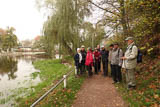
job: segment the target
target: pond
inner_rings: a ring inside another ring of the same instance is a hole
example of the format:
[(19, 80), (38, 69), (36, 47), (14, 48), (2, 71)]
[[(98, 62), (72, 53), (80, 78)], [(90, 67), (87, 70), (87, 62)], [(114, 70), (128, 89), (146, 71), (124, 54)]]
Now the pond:
[(14, 57), (10, 57), (6, 56), (7, 57), (2, 56), (4, 57), (0, 57), (0, 107), (11, 107), (15, 105), (15, 102), (13, 98), (25, 95), (25, 93), (21, 94), (20, 93), (21, 89), (28, 88), (37, 84), (41, 81), (39, 77), (36, 77), (34, 80), (31, 75), (31, 74), (35, 72), (40, 72), (40, 71), (35, 69), (33, 65), (32, 66), (33, 61), (38, 60), (40, 60), (41, 59), (33, 56)]

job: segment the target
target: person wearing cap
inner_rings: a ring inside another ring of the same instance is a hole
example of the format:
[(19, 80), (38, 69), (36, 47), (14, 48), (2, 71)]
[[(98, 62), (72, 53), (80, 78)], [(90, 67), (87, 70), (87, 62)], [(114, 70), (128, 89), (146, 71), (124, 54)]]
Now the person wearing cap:
[(89, 78), (91, 75), (92, 77), (93, 72), (92, 74), (93, 61), (93, 56), (92, 51), (90, 47), (88, 47), (87, 52), (87, 54), (85, 64), (87, 68)]
[(100, 69), (98, 69), (100, 61), (100, 53), (96, 47), (94, 53), (93, 51), (94, 57), (94, 62), (95, 74), (98, 74), (98, 70)]
[(103, 71), (105, 77), (106, 76), (108, 75), (108, 61), (109, 51), (106, 50), (104, 46), (101, 46), (102, 49), (100, 53), (101, 55), (101, 59), (103, 67)]
[(138, 49), (134, 42), (133, 37), (129, 37), (125, 39), (127, 41), (128, 45), (128, 46), (124, 55), (125, 56), (120, 59), (123, 59), (123, 63), (122, 67), (125, 68), (126, 72), (125, 74), (126, 76), (127, 87), (128, 89), (133, 88), (137, 87), (136, 86), (135, 77), (135, 73), (134, 75), (136, 66), (137, 65), (137, 61)]
[(79, 48), (77, 48), (77, 52), (75, 56), (74, 57), (75, 64), (77, 71), (78, 76), (79, 75), (82, 74), (81, 64), (82, 60), (81, 49)]
[(111, 54), (111, 58), (112, 72), (113, 81), (115, 81), (112, 83), (117, 83), (121, 82), (122, 78), (121, 71), (122, 61), (121, 57), (123, 57), (123, 53), (122, 49), (119, 48), (119, 44), (117, 42), (116, 44), (115, 42), (114, 47)]
[(85, 50), (85, 46), (83, 45), (82, 44), (81, 49), (82, 61), (81, 65), (82, 69), (82, 73), (84, 73), (86, 69), (85, 67), (85, 63), (87, 52)]
[(112, 44), (110, 44), (109, 49), (110, 47), (109, 54), (109, 61), (111, 73), (111, 78), (113, 76), (112, 73), (113, 75), (112, 70), (111, 57), (114, 45)]

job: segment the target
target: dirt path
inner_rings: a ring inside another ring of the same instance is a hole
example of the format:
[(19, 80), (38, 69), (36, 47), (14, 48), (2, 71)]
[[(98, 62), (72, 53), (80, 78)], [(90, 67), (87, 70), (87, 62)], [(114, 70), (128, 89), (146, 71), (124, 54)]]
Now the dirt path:
[(74, 102), (72, 106), (73, 107), (126, 107), (124, 102), (122, 98), (117, 91), (115, 87), (112, 83), (113, 82), (111, 78), (107, 77), (103, 77), (100, 73), (99, 75), (93, 75), (93, 77), (89, 78), (87, 78), (82, 86), (80, 91), (78, 92), (77, 97), (77, 98)]

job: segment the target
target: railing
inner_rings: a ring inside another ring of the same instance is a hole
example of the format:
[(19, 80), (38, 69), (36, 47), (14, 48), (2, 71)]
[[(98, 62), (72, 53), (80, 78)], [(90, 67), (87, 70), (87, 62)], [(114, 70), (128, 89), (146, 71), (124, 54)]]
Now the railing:
[[(67, 84), (67, 78), (74, 70), (69, 72), (65, 75), (63, 75), (63, 78), (57, 83), (55, 84), (57, 85), (55, 85), (51, 88), (43, 95), (30, 106), (31, 107), (33, 107), (37, 104), (51, 92), (64, 81), (64, 88), (66, 88)], [(75, 74), (77, 74), (77, 72), (75, 68)]]

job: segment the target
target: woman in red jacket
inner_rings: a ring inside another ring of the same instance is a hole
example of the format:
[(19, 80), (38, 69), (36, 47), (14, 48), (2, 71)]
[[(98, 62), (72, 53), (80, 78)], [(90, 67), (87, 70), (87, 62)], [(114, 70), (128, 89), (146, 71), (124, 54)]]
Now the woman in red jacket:
[(91, 76), (92, 76), (92, 72), (93, 60), (93, 54), (91, 49), (90, 46), (87, 50), (87, 54), (85, 64), (87, 68), (88, 72), (88, 75)]
[(100, 62), (100, 55), (101, 55), (97, 48), (96, 48), (93, 54), (94, 54), (94, 62), (95, 74), (98, 74), (98, 69), (99, 71), (98, 67)]

